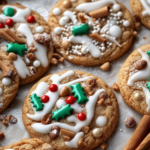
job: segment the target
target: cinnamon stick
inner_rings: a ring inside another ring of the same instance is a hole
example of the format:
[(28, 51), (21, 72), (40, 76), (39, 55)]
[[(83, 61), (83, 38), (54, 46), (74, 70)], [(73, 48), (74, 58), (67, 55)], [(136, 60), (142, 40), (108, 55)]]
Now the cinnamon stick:
[(68, 130), (62, 129), (61, 130), (61, 134), (65, 136), (67, 136), (73, 138), (74, 137), (76, 133), (73, 132)]
[(24, 44), (26, 42), (19, 37), (12, 31), (8, 28), (4, 30), (5, 32), (6, 33), (15, 40), (15, 42), (19, 43), (20, 44)]
[(99, 18), (108, 16), (110, 13), (110, 7), (108, 6), (104, 6), (106, 7), (103, 7), (97, 10), (90, 12), (89, 15), (94, 18)]
[(6, 33), (1, 29), (0, 32), (0, 36), (4, 38), (5, 40), (15, 43), (15, 40)]
[(125, 150), (135, 150), (143, 140), (147, 134), (150, 128), (150, 116), (144, 115), (141, 121), (135, 131), (128, 143), (124, 149)]
[(150, 146), (150, 132), (146, 137), (141, 143), (138, 147), (138, 148), (135, 149), (137, 150), (147, 150)]
[(91, 33), (93, 34), (89, 34), (89, 37), (101, 43), (103, 43), (107, 40), (106, 39), (102, 37), (98, 34), (96, 33)]
[(6, 65), (3, 61), (0, 60), (0, 68), (2, 69), (3, 73), (3, 77), (11, 77), (12, 71), (10, 67)]

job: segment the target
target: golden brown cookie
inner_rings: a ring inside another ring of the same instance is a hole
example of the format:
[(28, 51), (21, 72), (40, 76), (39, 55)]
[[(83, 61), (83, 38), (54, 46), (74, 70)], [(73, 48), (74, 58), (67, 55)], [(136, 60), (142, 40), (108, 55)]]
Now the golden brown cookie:
[(150, 77), (150, 70), (149, 72), (150, 66), (150, 45), (147, 45), (143, 46), (134, 51), (127, 59), (121, 69), (119, 75), (119, 86), (121, 94), (126, 103), (133, 109), (140, 113), (144, 115), (150, 115), (150, 81), (149, 83)]
[(16, 143), (11, 144), (11, 145), (0, 148), (0, 150), (7, 150), (5, 149), (14, 150), (54, 150), (50, 144), (46, 143), (39, 139), (36, 139), (32, 138), (34, 139), (30, 139), (26, 138), (28, 139), (23, 139)]
[(102, 0), (94, 2), (82, 0), (68, 1), (70, 0), (60, 0), (56, 5), (51, 12), (49, 16), (49, 25), (52, 31), (52, 38), (55, 50), (64, 56), (70, 62), (78, 65), (91, 66), (99, 65), (112, 61), (116, 59), (126, 52), (132, 43), (133, 38), (134, 24), (133, 18), (130, 12), (125, 6), (118, 2), (113, 0), (106, 1)]
[(137, 1), (133, 0), (130, 0), (131, 6), (135, 16), (137, 19), (137, 21), (141, 21), (142, 24), (148, 28), (150, 28), (150, 0), (135, 0)]
[(11, 102), (17, 93), (19, 85), (19, 77), (13, 63), (5, 53), (1, 52), (0, 53), (0, 113), (7, 108), (7, 107)]
[(28, 95), (25, 100), (22, 111), (22, 116), (24, 124), (27, 130), (32, 138), (38, 138), (52, 145), (54, 149), (62, 150), (72, 150), (76, 149), (81, 150), (90, 150), (96, 147), (103, 142), (107, 140), (112, 133), (117, 123), (118, 117), (118, 104), (115, 95), (112, 90), (104, 81), (97, 77), (91, 74), (81, 71), (76, 71), (70, 70), (68, 71), (63, 71), (55, 74), (51, 74), (45, 77), (32, 87)]
[(0, 44), (0, 51), (6, 52), (13, 61), (14, 64), (20, 77), (20, 84), (26, 84), (31, 82), (35, 80), (41, 76), (46, 72), (49, 67), (53, 51), (53, 48), (51, 40), (50, 31), (49, 27), (45, 20), (37, 13), (19, 4), (9, 4), (7, 5), (0, 5), (0, 37), (1, 35)]

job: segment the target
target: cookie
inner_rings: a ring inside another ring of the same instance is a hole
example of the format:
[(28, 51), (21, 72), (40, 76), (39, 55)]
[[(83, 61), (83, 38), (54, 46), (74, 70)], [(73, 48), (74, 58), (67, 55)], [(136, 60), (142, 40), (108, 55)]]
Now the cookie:
[(7, 108), (7, 107), (11, 102), (17, 93), (19, 85), (19, 76), (16, 69), (15, 68), (14, 64), (13, 63), (5, 53), (1, 52), (0, 53), (0, 113)]
[(20, 85), (29, 83), (35, 80), (41, 76), (46, 72), (49, 67), (53, 51), (53, 47), (51, 42), (50, 31), (49, 27), (45, 20), (37, 13), (19, 4), (10, 4), (6, 5), (0, 5), (0, 37), (1, 35), (0, 44), (0, 51), (6, 52), (13, 61), (14, 64), (20, 77)]
[(61, 54), (69, 61), (74, 64), (88, 66), (92, 66), (104, 64), (105, 62), (109, 62), (114, 60), (121, 56), (121, 55), (127, 51), (132, 43), (133, 38), (134, 24), (133, 18), (131, 14), (126, 7), (114, 0), (107, 1), (103, 0), (93, 2), (90, 0), (84, 1), (86, 0), (76, 0), (72, 1), (66, 0), (60, 0), (56, 5), (51, 12), (49, 16), (49, 20), (48, 21), (52, 31), (52, 37), (55, 50)]
[(55, 74), (51, 74), (45, 77), (32, 87), (28, 95), (25, 100), (22, 111), (22, 116), (23, 122), (27, 130), (32, 138), (38, 138), (52, 145), (54, 149), (61, 150), (71, 150), (76, 149), (81, 150), (88, 150), (92, 149), (96, 147), (103, 142), (107, 140), (112, 133), (117, 123), (118, 117), (118, 104), (115, 95), (112, 90), (104, 81), (97, 77), (91, 74), (81, 71), (76, 71), (71, 70), (67, 71), (63, 71)]
[(148, 0), (139, 0), (133, 1), (135, 0), (130, 0), (131, 6), (136, 18), (139, 20), (137, 21), (141, 21), (141, 23), (145, 26), (150, 29), (150, 20), (149, 22), (150, 18), (150, 1)]
[(0, 150), (7, 150), (5, 149), (14, 150), (53, 150), (52, 146), (50, 144), (46, 143), (39, 139), (30, 139), (26, 138), (28, 139), (23, 139), (16, 143), (11, 144), (11, 145), (0, 148)]
[(149, 71), (150, 65), (150, 45), (146, 45), (144, 46), (143, 46), (134, 51), (127, 59), (123, 65), (120, 71), (119, 76), (119, 86), (121, 94), (124, 100), (131, 108), (140, 113), (144, 115), (150, 115), (150, 101), (149, 97), (150, 93), (150, 81), (149, 83), (150, 75)]

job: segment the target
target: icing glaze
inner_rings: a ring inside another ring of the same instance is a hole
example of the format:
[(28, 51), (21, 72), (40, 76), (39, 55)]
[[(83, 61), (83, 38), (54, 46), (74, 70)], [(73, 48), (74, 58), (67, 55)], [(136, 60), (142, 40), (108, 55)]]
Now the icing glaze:
[(76, 15), (74, 15), (74, 13), (70, 11), (66, 11), (64, 12), (64, 16), (65, 16), (71, 19), (73, 23), (73, 24), (77, 24), (78, 22), (77, 17), (76, 19)]
[(76, 9), (79, 11), (83, 11), (87, 13), (88, 13), (95, 10), (99, 9), (107, 5), (114, 4), (115, 4), (117, 3), (113, 0), (100, 0), (102, 1), (92, 2), (84, 3), (77, 6)]
[(49, 132), (54, 125), (59, 126), (61, 128), (72, 131), (77, 133), (78, 132), (80, 131), (83, 126), (88, 126), (91, 122), (94, 116), (94, 111), (95, 113), (94, 109), (96, 104), (96, 102), (100, 93), (105, 92), (105, 90), (103, 89), (101, 89), (95, 92), (97, 93), (93, 94), (95, 95), (89, 96), (89, 101), (86, 103), (85, 108), (86, 106), (86, 110), (92, 110), (90, 111), (91, 112), (87, 111), (87, 117), (85, 121), (81, 121), (74, 115), (69, 116), (67, 119), (68, 122), (73, 122), (77, 124), (75, 126), (71, 126), (67, 124), (58, 122), (49, 124), (50, 125), (44, 125), (41, 123), (36, 123), (31, 125), (34, 131), (44, 134), (50, 133)]
[(9, 78), (3, 78), (2, 81), (3, 85), (6, 85), (7, 86), (11, 84), (11, 79)]
[(80, 43), (80, 44), (85, 43), (89, 50), (89, 51), (93, 57), (97, 58), (100, 57), (101, 52), (100, 51), (92, 42), (92, 39), (90, 38), (86, 35), (81, 35), (83, 36), (71, 36), (69, 40), (70, 40), (70, 42), (75, 44)]
[(78, 147), (78, 143), (79, 139), (83, 137), (84, 135), (84, 133), (82, 132), (78, 132), (80, 133), (77, 133), (73, 139), (68, 142), (65, 142), (65, 144), (69, 147), (73, 148), (77, 148)]
[(77, 103), (76, 102), (70, 106), (73, 108), (75, 113), (79, 113), (82, 112), (83, 108)]
[(59, 99), (56, 103), (57, 108), (59, 108), (59, 109), (63, 106), (61, 105), (66, 105), (66, 103), (63, 99)]
[(130, 26), (130, 22), (128, 21), (124, 21), (123, 24), (123, 26), (128, 27)]
[(17, 56), (17, 59), (14, 61), (13, 62), (17, 71), (19, 76), (23, 79), (25, 79), (27, 75), (30, 75), (29, 71), (25, 63), (18, 54)]
[(56, 8), (53, 10), (53, 14), (56, 15), (56, 16), (61, 14), (61, 9), (60, 8)]
[(0, 96), (1, 96), (3, 92), (2, 88), (0, 88)]
[(107, 118), (103, 116), (99, 116), (96, 120), (96, 125), (100, 127), (104, 127), (107, 123)]
[(143, 11), (142, 15), (145, 16), (150, 16), (150, 4), (148, 0), (140, 0), (142, 4), (145, 9), (145, 11)]
[(54, 30), (55, 33), (58, 34), (58, 35), (62, 33), (62, 29), (60, 27), (56, 27)]
[(27, 45), (30, 46), (32, 42), (33, 42), (35, 46), (37, 49), (36, 53), (35, 51), (34, 53), (37, 59), (40, 60), (40, 61), (43, 66), (43, 67), (47, 67), (48, 63), (47, 52), (47, 47), (38, 43), (34, 40), (33, 35), (31, 31), (31, 30), (27, 24), (23, 23), (21, 23), (19, 27), (16, 29), (25, 36), (26, 36), (27, 40)]
[(37, 33), (41, 33), (44, 32), (44, 28), (41, 26), (37, 26), (35, 30), (36, 30)]
[(36, 60), (33, 62), (33, 66), (35, 67), (39, 67), (40, 65), (40, 61)]
[[(87, 77), (75, 80), (65, 84), (60, 84), (60, 81), (66, 77), (72, 76), (74, 73), (74, 71), (67, 71), (66, 73), (61, 76), (57, 75), (59, 74), (55, 74), (49, 79), (52, 80), (52, 84), (56, 84), (58, 87), (58, 88), (57, 92), (53, 92), (49, 91), (44, 95), (46, 95), (50, 97), (50, 101), (47, 103), (46, 104), (44, 107), (44, 109), (40, 111), (36, 111), (33, 109), (35, 114), (33, 115), (27, 114), (27, 118), (28, 117), (31, 119), (38, 121), (40, 121), (43, 116), (47, 113), (50, 113), (56, 102), (59, 97), (59, 94), (62, 88), (65, 86), (69, 87), (70, 85), (80, 82), (85, 81), (90, 77)], [(33, 93), (37, 94), (38, 97), (39, 95), (40, 90), (42, 90), (43, 86), (37, 86), (37, 88)]]
[(120, 38), (122, 34), (122, 31), (120, 27), (116, 25), (114, 25), (110, 27), (109, 31), (110, 35), (111, 35), (117, 38)]
[(23, 9), (17, 8), (19, 7), (13, 6), (8, 5), (6, 6), (5, 6), (1, 9), (4, 10), (6, 8), (10, 7), (16, 10), (16, 12), (14, 16), (10, 17), (11, 16), (6, 16), (3, 14), (0, 15), (0, 17), (3, 23), (5, 23), (7, 19), (11, 19), (10, 18), (15, 22), (28, 22), (25, 20), (27, 19), (25, 18), (31, 14), (31, 10), (29, 8)]
[(65, 16), (63, 17), (59, 20), (59, 24), (63, 26), (67, 24), (69, 21), (69, 17)]

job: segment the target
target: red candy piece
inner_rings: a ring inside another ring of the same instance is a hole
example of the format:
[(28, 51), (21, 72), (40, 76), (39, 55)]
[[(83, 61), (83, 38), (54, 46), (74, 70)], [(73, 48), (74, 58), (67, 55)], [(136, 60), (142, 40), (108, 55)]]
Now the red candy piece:
[(0, 28), (4, 28), (5, 27), (3, 23), (0, 23)]
[(13, 26), (14, 22), (12, 19), (7, 19), (6, 21), (6, 25), (10, 27)]
[(86, 120), (86, 115), (85, 114), (81, 112), (81, 113), (78, 114), (78, 118), (81, 122), (82, 121)]
[(47, 103), (49, 100), (49, 96), (45, 95), (44, 94), (41, 98), (41, 99), (43, 103)]
[(68, 96), (66, 100), (67, 104), (73, 104), (76, 100), (77, 99), (73, 96)]
[(27, 17), (27, 22), (32, 23), (36, 22), (35, 21), (35, 20), (34, 16), (31, 15)]
[(56, 92), (58, 90), (58, 86), (56, 84), (52, 84), (49, 86), (49, 90), (52, 92)]

